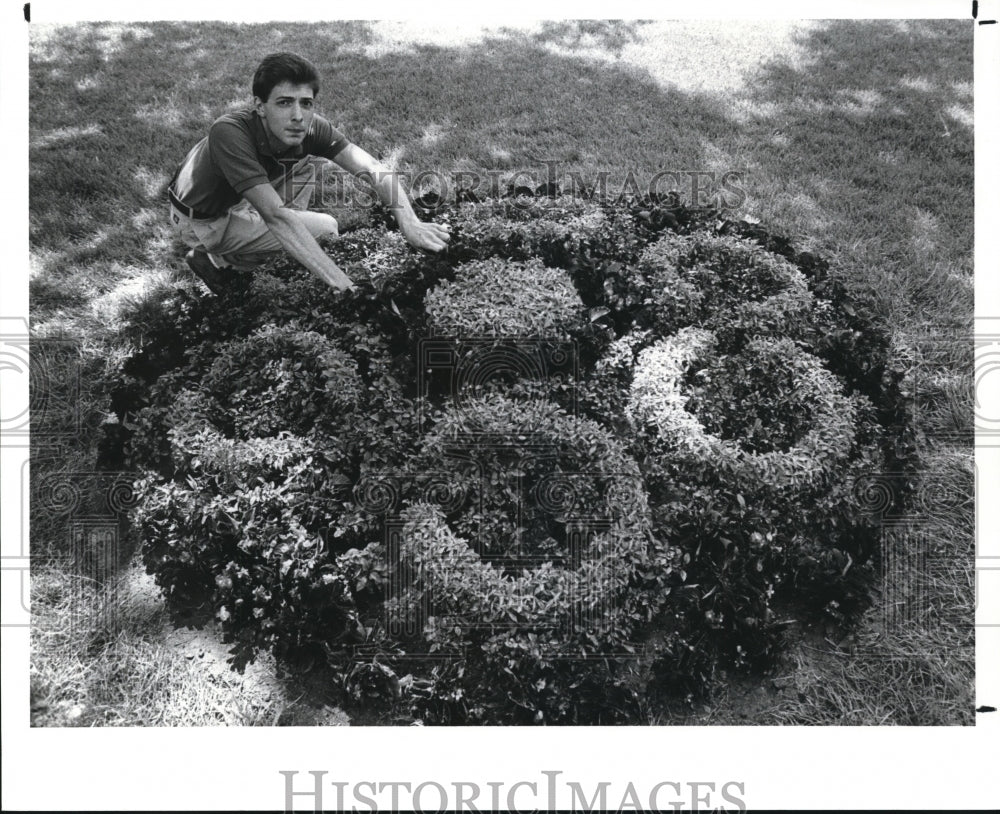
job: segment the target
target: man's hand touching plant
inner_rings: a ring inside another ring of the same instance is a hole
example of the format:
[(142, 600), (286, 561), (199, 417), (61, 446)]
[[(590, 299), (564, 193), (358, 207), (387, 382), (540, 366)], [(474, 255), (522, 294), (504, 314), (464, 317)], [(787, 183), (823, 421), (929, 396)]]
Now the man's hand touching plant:
[(419, 220), (413, 210), (398, 173), (387, 169), (366, 151), (354, 144), (350, 144), (338, 154), (334, 161), (345, 170), (370, 182), (375, 190), (381, 203), (392, 212), (405, 238), (415, 248), (437, 252), (445, 249), (450, 239), (449, 229), (445, 225), (423, 222)]
[(401, 232), (408, 242), (415, 248), (438, 252), (446, 248), (450, 239), (450, 232), (446, 226), (439, 224), (419, 221), (414, 215), (412, 220), (405, 220), (400, 225)]

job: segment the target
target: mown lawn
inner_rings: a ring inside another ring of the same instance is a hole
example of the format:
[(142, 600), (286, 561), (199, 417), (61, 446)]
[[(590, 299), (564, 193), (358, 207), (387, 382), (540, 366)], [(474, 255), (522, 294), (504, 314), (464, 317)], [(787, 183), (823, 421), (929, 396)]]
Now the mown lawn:
[[(925, 478), (969, 484), (969, 502), (930, 517), (930, 530), (949, 568), (936, 571), (929, 587), (929, 623), (885, 641), (876, 611), (857, 637), (862, 649), (879, 654), (852, 657), (831, 646), (797, 648), (789, 658), (796, 691), (780, 695), (750, 722), (861, 723), (969, 723), (972, 719), (971, 341), (972, 301), (972, 29), (963, 21), (840, 21), (731, 27), (686, 23), (569, 21), (513, 30), (436, 30), (353, 22), (257, 26), (156, 24), (32, 27), (30, 151), (31, 318), (38, 336), (72, 335), (83, 348), (85, 431), (72, 459), (38, 463), (51, 468), (92, 466), (97, 423), (108, 408), (103, 383), (127, 350), (114, 339), (120, 304), (156, 295), (157, 283), (188, 276), (166, 226), (162, 190), (177, 162), (220, 113), (249, 102), (249, 79), (261, 55), (276, 50), (293, 50), (313, 59), (321, 73), (320, 110), (348, 135), (392, 167), (409, 173), (490, 170), (503, 182), (518, 175), (546, 181), (547, 165), (589, 180), (607, 172), (609, 189), (622, 187), (630, 173), (643, 186), (660, 171), (741, 172), (743, 197), (738, 210), (830, 259), (849, 285), (874, 297), (894, 334), (900, 364), (920, 377)], [(36, 605), (33, 691), (52, 709), (60, 701), (90, 703), (96, 675), (74, 649), (71, 668), (47, 629), (58, 629), (59, 602)], [(704, 722), (739, 722), (724, 691)], [(50, 550), (61, 530), (40, 528), (32, 542), (36, 551)], [(132, 643), (150, 640), (148, 628), (120, 631)], [(149, 712), (148, 722), (172, 722), (159, 710)], [(144, 720), (142, 707), (118, 719)], [(347, 226), (352, 213), (333, 207)], [(699, 722), (683, 709), (678, 719)]]

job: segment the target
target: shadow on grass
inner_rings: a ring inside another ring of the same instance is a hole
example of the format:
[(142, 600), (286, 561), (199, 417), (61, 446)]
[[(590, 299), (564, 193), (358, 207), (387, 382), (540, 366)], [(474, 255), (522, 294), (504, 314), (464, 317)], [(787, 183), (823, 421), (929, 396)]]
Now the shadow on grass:
[(312, 57), (325, 80), (320, 95), (320, 110), (362, 146), (402, 170), (451, 172), (458, 169), (528, 170), (540, 181), (545, 180), (544, 160), (559, 161), (560, 170), (577, 171), (588, 181), (605, 169), (614, 181), (631, 169), (650, 174), (663, 167), (699, 167), (701, 140), (720, 134), (727, 126), (723, 104), (658, 87), (652, 80), (585, 57), (560, 56), (545, 50), (544, 41), (602, 43), (614, 50), (636, 33), (636, 24), (545, 27), (536, 35), (492, 34), (476, 45), (457, 47), (418, 45), (382, 59), (367, 55), (374, 35), (366, 24), (254, 26), (211, 25), (78, 26), (43, 32), (33, 38), (30, 71), (33, 104), (31, 112), (31, 243), (41, 260), (34, 288), (38, 308), (72, 307), (79, 301), (76, 294), (59, 303), (57, 282), (87, 269), (96, 295), (117, 284), (115, 265), (152, 268), (173, 262), (167, 226), (148, 215), (163, 210), (162, 189), (177, 163), (222, 112), (249, 102), (248, 84), (259, 56), (277, 49), (293, 50)]
[(163, 216), (162, 189), (177, 163), (220, 113), (249, 103), (249, 80), (260, 56), (274, 50), (294, 50), (314, 59), (324, 80), (319, 109), (358, 143), (402, 171), (490, 170), (506, 176), (522, 170), (543, 182), (549, 160), (562, 178), (575, 171), (587, 182), (606, 170), (612, 190), (633, 170), (641, 185), (661, 170), (746, 169), (747, 208), (771, 226), (845, 253), (861, 279), (870, 272), (894, 280), (920, 307), (947, 315), (971, 307), (971, 291), (962, 287), (971, 270), (971, 33), (962, 21), (831, 21), (810, 28), (795, 41), (803, 60), (765, 62), (736, 94), (686, 92), (656, 80), (640, 66), (617, 59), (626, 45), (643, 39), (667, 59), (684, 58), (640, 21), (555, 21), (531, 31), (488, 31), (479, 42), (454, 46), (414, 44), (387, 55), (373, 26), (363, 22), (237, 26), (218, 23), (95, 25), (33, 30), (30, 68), (31, 106), (31, 242), (41, 260), (32, 291), (35, 316), (80, 305), (79, 290), (58, 294), (62, 281), (84, 270), (95, 295), (114, 287), (126, 272), (179, 263)]
[(857, 284), (868, 284), (880, 290), (886, 308), (900, 321), (968, 327), (972, 316), (973, 159), (972, 106), (972, 30), (965, 21), (830, 21), (798, 38), (805, 62), (794, 66), (783, 60), (766, 65), (748, 95), (748, 114), (738, 131), (722, 141), (722, 150), (750, 156), (749, 202), (780, 229), (811, 236), (837, 250), (843, 265), (850, 268)]

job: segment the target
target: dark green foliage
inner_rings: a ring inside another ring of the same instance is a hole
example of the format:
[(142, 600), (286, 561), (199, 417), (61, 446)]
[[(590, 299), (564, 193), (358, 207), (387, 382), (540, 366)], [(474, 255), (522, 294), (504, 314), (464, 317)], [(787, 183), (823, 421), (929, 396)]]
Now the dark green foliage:
[(252, 658), (257, 649), (268, 649), (283, 657), (351, 637), (357, 624), (349, 588), (328, 555), (321, 535), (304, 524), (310, 513), (303, 505), (336, 503), (336, 497), (325, 478), (324, 469), (301, 439), (287, 436), (233, 442), (208, 429), (189, 435), (180, 427), (173, 434), (177, 449), (185, 449), (179, 469), (185, 478), (160, 485), (145, 481), (136, 521), (145, 542), (145, 562), (173, 604), (209, 605), (215, 612), (227, 637), (237, 643), (240, 659)]
[(413, 464), (417, 472), (435, 472), (449, 493), (465, 497), (449, 507), (456, 533), (474, 543), (483, 557), (514, 571), (539, 559), (563, 566), (569, 556), (570, 527), (593, 518), (605, 518), (623, 526), (629, 538), (629, 551), (639, 550), (648, 525), (640, 472), (619, 442), (592, 421), (572, 417), (546, 401), (516, 401), (500, 395), (463, 402), (460, 407), (447, 411), (425, 437)]
[[(232, 291), (219, 299), (179, 290), (135, 313), (129, 332), (138, 346), (112, 403), (129, 435), (124, 452), (144, 474), (136, 518), (148, 567), (176, 607), (200, 605), (214, 613), (244, 659), (265, 648), (288, 660), (323, 656), (341, 676), (347, 699), (360, 706), (441, 723), (603, 723), (634, 721), (651, 677), (670, 692), (704, 689), (718, 665), (765, 670), (780, 653), (785, 610), (849, 626), (867, 604), (876, 529), (854, 504), (853, 480), (883, 468), (881, 445), (898, 439), (906, 418), (887, 359), (888, 338), (865, 305), (832, 280), (824, 263), (755, 228), (659, 199), (615, 201), (523, 196), (435, 208), (435, 217), (453, 225), (453, 245), (439, 256), (416, 253), (377, 219), (329, 244), (328, 251), (359, 285), (356, 292), (340, 296), (285, 259), (234, 279)], [(437, 337), (451, 369), (427, 372), (422, 347)], [(544, 367), (484, 360), (547, 359)]]
[(827, 393), (818, 388), (806, 391), (796, 373), (796, 361), (801, 352), (790, 342), (784, 340), (776, 342), (756, 342), (748, 344), (739, 354), (718, 357), (696, 371), (689, 370), (687, 410), (696, 416), (707, 432), (726, 440), (737, 441), (743, 449), (754, 454), (788, 450), (804, 438), (821, 412), (841, 406), (836, 393)]
[[(636, 441), (646, 453), (644, 468), (656, 525), (672, 528), (689, 564), (689, 576), (697, 585), (712, 587), (687, 609), (688, 623), (698, 634), (701, 648), (718, 651), (733, 665), (756, 669), (770, 664), (778, 652), (783, 625), (775, 610), (776, 603), (797, 608), (795, 612), (839, 622), (856, 619), (871, 601), (867, 594), (878, 531), (872, 519), (859, 512), (852, 489), (859, 478), (882, 470), (873, 406), (861, 396), (845, 399), (836, 380), (788, 340), (752, 340), (739, 354), (700, 360), (688, 367), (680, 389), (683, 410), (697, 421), (694, 425), (662, 418), (655, 429), (637, 428)], [(663, 445), (665, 430), (682, 441), (697, 427), (690, 444)]]
[(232, 424), (226, 427), (227, 433), (239, 438), (270, 437), (285, 429), (299, 435), (308, 433), (317, 423), (329, 431), (343, 415), (355, 412), (361, 399), (362, 386), (354, 360), (322, 335), (315, 332), (267, 326), (243, 340), (235, 340), (220, 347), (217, 355), (202, 380), (202, 389), (211, 394), (219, 414), (238, 404), (238, 410), (231, 410)]

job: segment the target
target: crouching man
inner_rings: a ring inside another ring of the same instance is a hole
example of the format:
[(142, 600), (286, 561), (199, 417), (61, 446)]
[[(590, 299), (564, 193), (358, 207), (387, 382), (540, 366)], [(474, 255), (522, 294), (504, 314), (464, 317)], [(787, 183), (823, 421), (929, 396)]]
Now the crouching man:
[(265, 56), (253, 78), (254, 107), (219, 117), (212, 125), (207, 136), (190, 151), (175, 174), (168, 191), (172, 226), (191, 251), (185, 256), (190, 267), (216, 295), (225, 289), (229, 268), (252, 269), (275, 252), (285, 250), (314, 274), (338, 291), (354, 288), (350, 279), (319, 246), (317, 238), (338, 233), (337, 221), (330, 215), (306, 210), (312, 199), (319, 160), (329, 159), (344, 169), (371, 181), (381, 202), (392, 211), (406, 240), (416, 248), (439, 252), (446, 247), (450, 235), (444, 226), (418, 221), (398, 178), (314, 111), (319, 82), (317, 71), (309, 61), (290, 52)]

